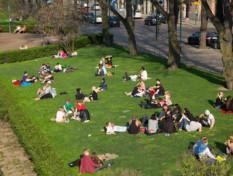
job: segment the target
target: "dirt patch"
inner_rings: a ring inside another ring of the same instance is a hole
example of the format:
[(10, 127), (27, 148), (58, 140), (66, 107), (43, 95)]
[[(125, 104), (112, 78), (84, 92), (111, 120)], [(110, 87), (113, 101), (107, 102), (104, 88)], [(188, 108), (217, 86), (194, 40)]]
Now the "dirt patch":
[(34, 172), (32, 163), (28, 158), (22, 146), (20, 145), (16, 136), (8, 123), (1, 121), (0, 122), (0, 176), (34, 176), (38, 175)]
[(44, 38), (39, 34), (35, 34), (25, 33), (21, 34), (9, 33), (0, 33), (0, 52), (12, 50), (17, 50), (22, 45), (27, 45), (29, 49), (30, 48), (37, 46), (41, 46), (45, 41), (49, 41), (51, 43), (56, 43), (56, 41), (57, 41), (55, 37), (44, 37)]

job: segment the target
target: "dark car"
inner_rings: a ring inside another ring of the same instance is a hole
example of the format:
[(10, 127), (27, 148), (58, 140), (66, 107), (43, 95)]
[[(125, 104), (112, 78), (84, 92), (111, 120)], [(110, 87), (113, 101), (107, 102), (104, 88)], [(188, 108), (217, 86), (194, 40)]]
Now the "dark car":
[(157, 17), (158, 15), (158, 20), (162, 23), (166, 24), (167, 22), (167, 20), (165, 16), (160, 13), (158, 13)]
[(118, 17), (114, 16), (110, 16), (108, 19), (109, 26), (112, 27), (120, 27), (120, 21)]
[(155, 18), (157, 17), (153, 15), (149, 15), (151, 16), (147, 16), (144, 20), (144, 24), (147, 25), (157, 25), (161, 24), (161, 22)]
[[(206, 45), (211, 47), (214, 48), (219, 48), (219, 43), (218, 45), (219, 41), (218, 43), (219, 39), (217, 38), (219, 38), (217, 33), (215, 32), (207, 32), (206, 37)], [(200, 43), (200, 32), (196, 32), (194, 33), (190, 36), (188, 38), (188, 44), (193, 45), (199, 45)]]
[(83, 18), (84, 20), (89, 22), (90, 20), (94, 15), (94, 13), (90, 12), (92, 13), (87, 13), (83, 14)]

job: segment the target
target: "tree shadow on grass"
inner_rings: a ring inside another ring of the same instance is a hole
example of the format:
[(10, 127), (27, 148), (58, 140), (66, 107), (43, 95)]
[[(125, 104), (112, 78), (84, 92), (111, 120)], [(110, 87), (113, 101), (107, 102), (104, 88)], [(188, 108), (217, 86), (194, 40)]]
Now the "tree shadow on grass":
[(227, 152), (225, 151), (226, 147), (225, 144), (221, 142), (215, 141), (215, 143), (214, 141), (215, 145), (217, 148), (218, 149), (223, 153)]

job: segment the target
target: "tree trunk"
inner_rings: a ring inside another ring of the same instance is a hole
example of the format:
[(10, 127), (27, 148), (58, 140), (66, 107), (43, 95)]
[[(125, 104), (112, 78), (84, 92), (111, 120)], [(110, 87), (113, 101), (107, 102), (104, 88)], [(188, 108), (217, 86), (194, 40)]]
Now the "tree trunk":
[(186, 0), (186, 18), (189, 18), (190, 6), (190, 0)]
[(180, 52), (181, 52), (179, 44), (177, 38), (177, 33), (175, 21), (174, 6), (174, 2), (173, 0), (169, 0), (169, 11), (170, 13), (168, 15), (168, 31), (169, 49), (168, 60), (167, 64), (169, 69), (172, 70), (177, 69), (175, 68), (179, 67), (180, 61)]
[(205, 9), (202, 4), (201, 9), (201, 19), (200, 34), (200, 43), (199, 48), (203, 49), (206, 48), (206, 37), (207, 29), (208, 21)]
[(104, 44), (106, 44), (108, 46), (112, 46), (113, 42), (112, 38), (112, 34), (109, 33), (109, 29), (108, 16), (108, 0), (99, 0), (99, 2), (102, 12), (102, 26), (103, 40)]

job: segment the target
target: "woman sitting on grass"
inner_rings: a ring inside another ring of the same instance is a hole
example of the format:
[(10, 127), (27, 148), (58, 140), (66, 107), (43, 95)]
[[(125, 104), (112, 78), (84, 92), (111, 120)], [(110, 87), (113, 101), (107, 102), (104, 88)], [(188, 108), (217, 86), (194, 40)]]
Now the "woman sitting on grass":
[(65, 105), (64, 103), (63, 107), (65, 111), (67, 116), (71, 115), (72, 116), (74, 112), (74, 107), (73, 102), (72, 104), (70, 100), (66, 100)]
[(58, 51), (57, 55), (54, 55), (53, 58), (57, 58), (66, 59), (68, 57), (68, 53), (63, 49), (62, 49)]
[(129, 127), (128, 125), (128, 130), (129, 134), (138, 134), (140, 132), (141, 122), (142, 121), (138, 120), (134, 115), (128, 123)]
[(112, 124), (114, 123), (109, 122), (107, 124), (106, 122), (105, 130), (107, 135), (117, 134), (115, 133), (117, 132), (127, 132), (127, 127), (125, 126), (119, 126)]
[(21, 85), (22, 86), (27, 86), (32, 84), (33, 83), (37, 82), (38, 80), (38, 78), (37, 77), (33, 75), (34, 76), (29, 77), (27, 72), (25, 71), (23, 74), (22, 79), (20, 80), (12, 80), (12, 83), (17, 86)]
[(214, 127), (215, 123), (215, 119), (213, 115), (214, 114), (211, 114), (209, 110), (205, 110), (204, 114), (202, 114), (198, 117), (200, 118), (200, 123), (204, 126), (209, 127), (211, 129)]
[(74, 115), (72, 118), (72, 119), (77, 120), (82, 122), (86, 122), (85, 123), (90, 121), (90, 116), (89, 112), (84, 104), (78, 101), (76, 103)]
[(167, 134), (174, 133), (176, 132), (176, 129), (173, 118), (172, 119), (172, 115), (170, 109), (168, 109), (165, 114), (165, 117), (161, 119), (160, 118), (160, 122), (159, 124), (163, 132)]
[(56, 115), (55, 122), (60, 123), (66, 123), (64, 122), (68, 123), (69, 121), (66, 114), (65, 109), (62, 107), (60, 107), (57, 112)]
[(148, 121), (148, 125), (145, 132), (147, 133), (145, 134), (151, 135), (157, 133), (158, 129), (159, 131), (158, 120), (155, 114), (154, 113)]
[(232, 156), (233, 154), (233, 136), (230, 136), (228, 140), (225, 142), (226, 148), (226, 153), (228, 156)]
[(99, 90), (95, 87), (93, 85), (92, 90), (92, 91), (88, 97), (84, 97), (83, 102), (89, 102), (98, 100), (98, 92)]
[(53, 82), (52, 81), (54, 80), (54, 76), (53, 76), (52, 72), (48, 72), (44, 74), (43, 78), (41, 78), (41, 83)]
[(220, 109), (224, 106), (224, 94), (221, 90), (220, 92), (218, 92), (214, 105), (215, 108)]
[(181, 118), (179, 121), (179, 130), (182, 131), (180, 130), (185, 130), (189, 132), (196, 131), (201, 132), (202, 130), (202, 124), (197, 121), (193, 120), (191, 120), (187, 117), (189, 116), (186, 116), (187, 113), (186, 108), (185, 108)]
[(124, 93), (128, 96), (137, 97), (143, 97), (145, 94), (146, 87), (144, 81), (140, 80), (137, 85), (136, 85), (132, 91), (133, 92), (126, 92)]
[(38, 89), (37, 92), (37, 98), (35, 98), (35, 100), (39, 100), (44, 99), (54, 98), (56, 96), (56, 92), (55, 88), (52, 88), (50, 84), (51, 83), (46, 83), (43, 87)]

